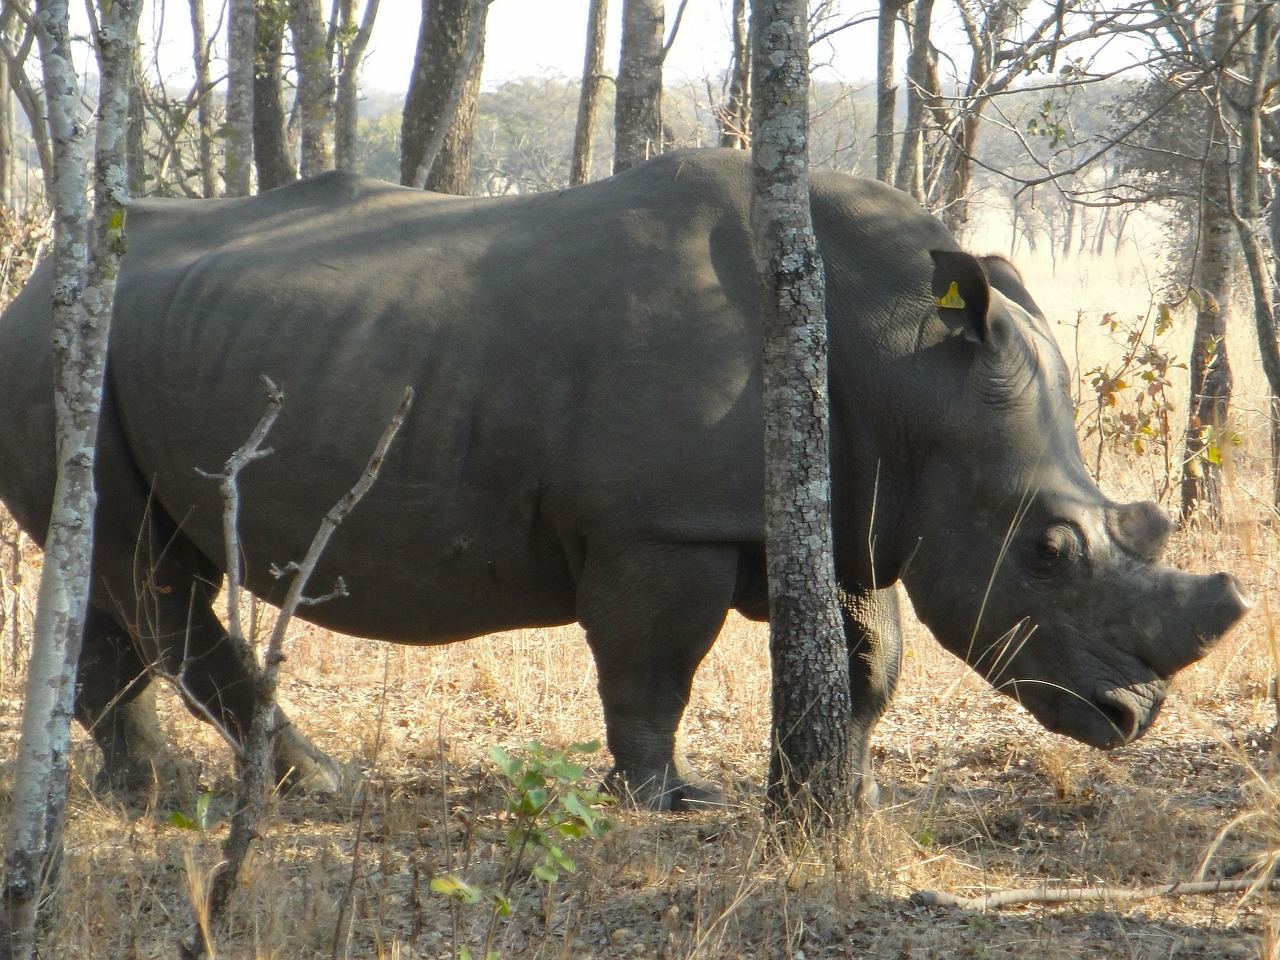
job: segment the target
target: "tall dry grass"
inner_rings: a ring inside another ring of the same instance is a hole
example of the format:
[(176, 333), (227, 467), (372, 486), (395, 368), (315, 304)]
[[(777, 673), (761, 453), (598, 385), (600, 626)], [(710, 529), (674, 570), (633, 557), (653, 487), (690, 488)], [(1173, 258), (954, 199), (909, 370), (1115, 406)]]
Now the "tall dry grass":
[[(1015, 702), (999, 697), (909, 620), (901, 692), (876, 735), (877, 770), (885, 798), (846, 839), (781, 846), (760, 819), (770, 703), (766, 637), (762, 626), (732, 616), (698, 676), (686, 721), (690, 757), (702, 773), (726, 785), (730, 804), (724, 811), (661, 817), (619, 808), (607, 838), (573, 851), (581, 870), (546, 890), (531, 886), (501, 929), (503, 957), (1097, 957), (1280, 957), (1280, 920), (1266, 891), (1101, 908), (1024, 908), (990, 916), (916, 907), (907, 896), (922, 887), (967, 892), (1042, 884), (1133, 884), (1239, 874), (1280, 856), (1280, 793), (1268, 734), (1277, 716), (1267, 688), (1274, 669), (1277, 545), (1266, 470), (1265, 388), (1250, 353), (1251, 327), (1240, 319), (1232, 331), (1243, 442), (1230, 450), (1228, 522), (1221, 531), (1194, 524), (1175, 536), (1171, 559), (1181, 567), (1233, 570), (1256, 601), (1257, 612), (1201, 664), (1181, 676), (1153, 733), (1133, 746), (1106, 755), (1043, 732)], [(212, 936), (217, 957), (448, 957), (479, 943), (486, 918), (480, 911), (453, 911), (428, 889), (431, 877), (453, 871), (483, 883), (498, 875), (503, 855), (499, 783), (487, 757), (489, 747), (591, 740), (603, 729), (591, 660), (577, 628), (535, 629), (438, 648), (395, 647), (335, 636), (299, 622), (291, 639), (282, 693), (288, 711), (319, 745), (348, 764), (349, 781), (331, 801), (280, 797), (233, 904), (231, 927)], [(219, 856), (234, 771), (223, 743), (166, 694), (160, 708), (192, 782), (165, 785), (146, 803), (127, 807), (90, 791), (97, 759), (82, 735), (77, 740), (65, 864), (52, 899), (43, 952), (50, 957), (172, 957)], [(1138, 318), (1152, 310), (1158, 264), (1130, 248), (1104, 260), (1020, 264), (1078, 370), (1107, 361), (1115, 347), (1098, 321), (1106, 311)], [(26, 640), (38, 571), (38, 552), (5, 522), (0, 529), (0, 735), (9, 758), (17, 734)], [(1158, 488), (1154, 455), (1107, 448), (1101, 485), (1115, 499), (1147, 498)], [(180, 830), (169, 817), (173, 804), (189, 815), (208, 791), (215, 823), (206, 830)], [(1189, 323), (1184, 318), (1171, 334), (1172, 350), (1185, 358)], [(8, 763), (0, 771), (0, 816), (7, 804)], [(599, 756), (590, 773), (603, 775), (608, 758)]]

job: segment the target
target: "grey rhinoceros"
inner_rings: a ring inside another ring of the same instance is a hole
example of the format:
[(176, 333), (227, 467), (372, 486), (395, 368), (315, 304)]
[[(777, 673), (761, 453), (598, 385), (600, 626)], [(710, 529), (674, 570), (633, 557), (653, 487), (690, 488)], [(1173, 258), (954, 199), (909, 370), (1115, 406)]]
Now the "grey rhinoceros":
[[(287, 393), (267, 457), (242, 475), (242, 536), (249, 588), (268, 599), (281, 591), (268, 569), (301, 556), (320, 517), (353, 482), (406, 384), (418, 397), (375, 487), (334, 536), (314, 583), (344, 577), (350, 595), (306, 610), (308, 620), (347, 633), (418, 645), (445, 643), (505, 629), (581, 621), (594, 656), (615, 772), (642, 801), (661, 808), (715, 796), (687, 771), (675, 742), (693, 676), (731, 608), (765, 618), (760, 306), (748, 222), (751, 160), (737, 151), (672, 152), (606, 181), (548, 194), (492, 199), (447, 198), (335, 173), (242, 200), (137, 202), (117, 292), (98, 456), (95, 566), (76, 711), (103, 749), (106, 773), (121, 780), (145, 773), (157, 747), (147, 670), (183, 675), (189, 696), (237, 737), (250, 716), (250, 687), (212, 608), (224, 552), (218, 487), (196, 471), (217, 469), (261, 416), (264, 373)], [(1041, 313), (1007, 262), (962, 254), (949, 232), (902, 193), (853, 176), (814, 171), (811, 208), (827, 278), (834, 529), (861, 752), (897, 681), (900, 641), (896, 580), (939, 641), (1053, 730), (1105, 749), (1134, 741), (1157, 716), (1169, 676), (1200, 657), (1248, 608), (1231, 575), (1194, 576), (1158, 564), (1170, 527), (1155, 505), (1112, 503), (1094, 485), (1079, 454), (1064, 362)], [(0, 495), (33, 537), (45, 531), (54, 479), (48, 270), (40, 270), (0, 323)], [(322, 778), (326, 769), (292, 729), (278, 747), (277, 765)]]

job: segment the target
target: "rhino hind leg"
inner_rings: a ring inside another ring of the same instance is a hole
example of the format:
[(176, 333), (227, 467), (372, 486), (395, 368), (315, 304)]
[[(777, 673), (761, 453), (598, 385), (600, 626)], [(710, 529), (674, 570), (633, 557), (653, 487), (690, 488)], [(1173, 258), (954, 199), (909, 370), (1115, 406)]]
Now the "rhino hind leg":
[(870, 740), (873, 728), (885, 711), (896, 689), (900, 668), (902, 645), (898, 588), (892, 586), (878, 589), (847, 589), (840, 598), (849, 654), (850, 680), (853, 715), (851, 729), (859, 778), (856, 798), (862, 806), (875, 806), (880, 793), (872, 769)]
[(693, 675), (718, 634), (732, 600), (738, 564), (738, 548), (724, 544), (675, 545), (643, 543), (599, 556), (589, 552), (578, 589), (579, 616), (596, 661), (608, 743), (615, 765), (608, 783), (643, 807), (664, 810), (724, 802), (720, 792), (691, 774), (677, 745), (677, 731), (689, 699)]
[[(147, 492), (136, 473), (120, 468), (128, 455), (106, 415), (99, 446), (99, 462), (108, 466), (98, 474), (101, 505), (96, 516), (92, 603), (110, 614), (94, 617), (81, 660), (81, 676), (89, 677), (104, 657), (116, 656), (118, 665), (103, 682), (80, 685), (83, 719), (103, 749), (109, 775), (135, 779), (150, 765), (154, 714), (145, 701), (133, 705), (145, 683), (138, 678), (145, 669), (172, 682), (195, 717), (216, 723), (228, 737), (242, 743), (253, 709), (253, 686), (211, 604), (219, 589), (222, 573), (210, 563)], [(334, 792), (339, 782), (337, 767), (283, 718), (273, 766), (280, 781), (318, 792)], [(125, 647), (132, 652), (132, 660), (120, 653)]]
[(82, 649), (77, 677), (75, 711), (77, 719), (99, 746), (103, 762), (94, 786), (100, 791), (127, 795), (148, 792), (156, 781), (167, 782), (175, 776), (176, 768), (160, 727), (155, 707), (155, 693), (147, 671), (125, 631), (105, 612), (90, 606), (87, 612)]

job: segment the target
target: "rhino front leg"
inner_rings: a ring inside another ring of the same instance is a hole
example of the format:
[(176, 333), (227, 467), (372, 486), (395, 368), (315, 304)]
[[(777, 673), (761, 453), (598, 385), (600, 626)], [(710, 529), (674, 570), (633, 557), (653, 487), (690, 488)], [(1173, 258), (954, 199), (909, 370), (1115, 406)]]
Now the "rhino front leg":
[(860, 779), (857, 788), (857, 800), (861, 805), (872, 806), (877, 802), (879, 793), (871, 763), (870, 739), (873, 728), (885, 711), (896, 689), (900, 668), (902, 645), (898, 588), (891, 586), (879, 589), (861, 588), (842, 591), (841, 604), (849, 652), (850, 679), (853, 714), (851, 737), (856, 753)]
[(603, 553), (589, 551), (578, 590), (578, 613), (596, 662), (609, 747), (616, 763), (609, 782), (644, 807), (660, 810), (723, 802), (721, 793), (691, 774), (677, 745), (677, 731), (689, 699), (693, 676), (722, 626), (734, 592), (738, 550), (730, 545), (679, 545), (642, 543)]

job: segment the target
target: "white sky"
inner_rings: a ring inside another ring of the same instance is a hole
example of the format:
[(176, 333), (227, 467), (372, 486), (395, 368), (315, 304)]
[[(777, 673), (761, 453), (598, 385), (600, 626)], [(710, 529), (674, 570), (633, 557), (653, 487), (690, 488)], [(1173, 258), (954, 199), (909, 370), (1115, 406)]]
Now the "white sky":
[[(483, 83), (490, 87), (508, 79), (551, 72), (574, 78), (581, 74), (584, 51), (587, 0), (494, 0), (489, 10)], [(728, 0), (689, 0), (681, 27), (666, 63), (666, 83), (675, 84), (686, 78), (717, 77), (727, 66), (730, 42)], [(417, 39), (421, 13), (421, 0), (381, 0), (370, 47), (364, 66), (361, 85), (372, 90), (401, 91), (406, 88)], [(188, 6), (184, 0), (153, 0), (140, 30), (145, 47), (154, 47), (158, 23), (163, 29), (159, 53), (162, 74), (176, 82), (190, 81), (190, 40)], [(850, 80), (866, 79), (874, 74), (874, 23), (869, 23), (843, 32), (834, 47), (814, 50), (815, 62), (822, 59), (839, 75)], [(622, 0), (610, 0), (606, 69), (616, 70)], [(864, 0), (846, 3), (845, 17), (859, 16)], [(216, 0), (204, 0), (210, 19), (221, 15)], [(667, 0), (668, 29), (678, 3)], [(216, 51), (224, 50), (220, 36)], [(211, 21), (210, 32), (218, 28)]]

